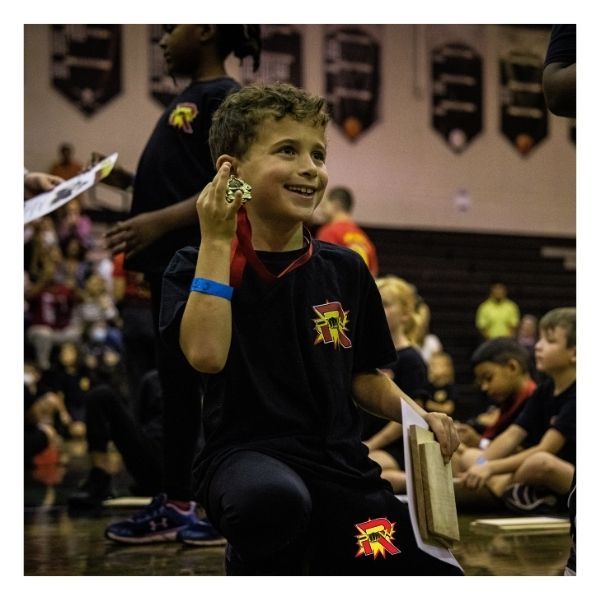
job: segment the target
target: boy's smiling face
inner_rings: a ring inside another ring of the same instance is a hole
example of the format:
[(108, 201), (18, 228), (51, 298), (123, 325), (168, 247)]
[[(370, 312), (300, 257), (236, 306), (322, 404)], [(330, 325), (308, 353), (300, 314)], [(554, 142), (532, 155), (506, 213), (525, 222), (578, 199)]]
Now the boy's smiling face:
[(252, 187), (252, 201), (246, 205), (249, 215), (264, 222), (287, 225), (308, 221), (322, 198), (328, 181), (328, 176), (325, 164), (326, 145), (324, 129), (305, 122), (300, 122), (290, 117), (285, 117), (279, 120), (268, 118), (261, 124), (257, 138), (242, 159), (238, 159), (235, 171), (237, 176), (249, 183)]

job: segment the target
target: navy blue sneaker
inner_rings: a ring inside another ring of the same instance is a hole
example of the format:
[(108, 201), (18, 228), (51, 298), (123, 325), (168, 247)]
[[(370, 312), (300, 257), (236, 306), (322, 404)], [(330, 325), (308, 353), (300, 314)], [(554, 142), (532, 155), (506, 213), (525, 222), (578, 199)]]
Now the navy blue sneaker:
[(155, 497), (149, 505), (130, 519), (109, 525), (105, 531), (105, 536), (110, 540), (131, 544), (142, 544), (169, 541), (176, 541), (178, 531), (199, 522), (196, 512), (196, 503), (191, 501), (189, 510), (184, 512), (171, 505), (167, 504), (167, 497), (164, 493)]
[(225, 538), (213, 527), (209, 520), (205, 519), (201, 519), (196, 523), (190, 525), (180, 530), (177, 534), (177, 540), (185, 544), (196, 546), (223, 546), (227, 543)]

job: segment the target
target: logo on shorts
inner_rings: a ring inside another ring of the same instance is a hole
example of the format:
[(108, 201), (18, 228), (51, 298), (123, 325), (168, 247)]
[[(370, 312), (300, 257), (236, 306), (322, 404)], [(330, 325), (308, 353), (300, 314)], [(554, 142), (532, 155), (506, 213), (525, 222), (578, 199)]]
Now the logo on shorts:
[(333, 344), (336, 350), (339, 346), (346, 349), (351, 348), (352, 344), (350, 339), (346, 334), (348, 327), (348, 317), (349, 311), (345, 311), (339, 302), (335, 301), (311, 307), (319, 317), (313, 320), (317, 334), (314, 344), (322, 343), (327, 344)]
[(392, 555), (400, 553), (400, 550), (392, 543), (395, 531), (394, 528), (395, 523), (391, 523), (387, 518), (378, 518), (354, 525), (360, 533), (356, 536), (359, 549), (355, 557), (366, 556), (371, 556), (375, 559), (380, 555), (386, 559), (386, 552)]
[(181, 129), (184, 133), (192, 134), (193, 130), (191, 125), (198, 113), (198, 109), (194, 103), (178, 103), (169, 116), (169, 124), (176, 129)]

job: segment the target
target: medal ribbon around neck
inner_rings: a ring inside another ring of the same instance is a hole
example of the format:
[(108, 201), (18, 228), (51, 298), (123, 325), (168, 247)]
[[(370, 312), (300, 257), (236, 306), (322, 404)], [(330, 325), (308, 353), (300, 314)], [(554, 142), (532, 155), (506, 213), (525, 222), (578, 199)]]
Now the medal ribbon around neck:
[(238, 289), (241, 285), (245, 267), (248, 263), (262, 280), (269, 283), (273, 283), (304, 264), (310, 259), (313, 253), (313, 246), (312, 237), (307, 227), (303, 225), (303, 234), (307, 247), (305, 252), (276, 275), (270, 272), (259, 258), (252, 244), (252, 231), (245, 207), (239, 209), (237, 216), (237, 226), (236, 237), (233, 241), (230, 268), (230, 285)]

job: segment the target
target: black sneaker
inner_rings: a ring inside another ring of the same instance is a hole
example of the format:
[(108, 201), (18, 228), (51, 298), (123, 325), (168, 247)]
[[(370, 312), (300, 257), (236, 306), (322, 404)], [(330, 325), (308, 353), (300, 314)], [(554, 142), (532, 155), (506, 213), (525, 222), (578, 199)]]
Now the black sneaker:
[(112, 487), (112, 476), (100, 468), (93, 467), (84, 483), (80, 487), (78, 491), (68, 498), (68, 504), (69, 508), (77, 510), (96, 509), (101, 507), (103, 501), (116, 496)]
[(549, 514), (557, 511), (559, 507), (558, 497), (546, 488), (517, 483), (508, 487), (504, 493), (502, 498), (506, 507), (515, 512), (526, 514)]

